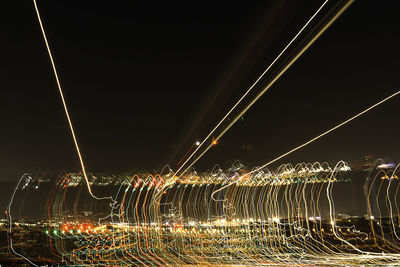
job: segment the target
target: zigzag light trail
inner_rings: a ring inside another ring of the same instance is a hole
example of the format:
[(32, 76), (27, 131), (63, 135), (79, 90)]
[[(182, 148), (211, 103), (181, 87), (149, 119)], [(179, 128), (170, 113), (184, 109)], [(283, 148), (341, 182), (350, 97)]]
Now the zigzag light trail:
[[(338, 219), (335, 213), (336, 199), (341, 196), (333, 191), (333, 187), (348, 188), (352, 182), (349, 166), (341, 160), (334, 166), (324, 163), (283, 164), (273, 171), (265, 168), (251, 173), (237, 161), (228, 169), (223, 171), (218, 168), (208, 173), (187, 176), (165, 190), (159, 208), (154, 209), (153, 197), (164, 187), (166, 175), (136, 174), (128, 182), (125, 178), (118, 181), (114, 197), (118, 204), (110, 208), (111, 220), (105, 220), (97, 224), (81, 224), (67, 221), (63, 224), (52, 225), (46, 232), (50, 242), (65, 264), (74, 265), (150, 265), (154, 266), (239, 264), (252, 265), (320, 265), (325, 266), (396, 263), (400, 262), (400, 249), (390, 236), (400, 230), (399, 226), (387, 217), (363, 222), (358, 219)], [(400, 186), (398, 181), (399, 169), (377, 172), (369, 183), (367, 201), (371, 214), (393, 214), (385, 200), (379, 197), (380, 193), (387, 192), (395, 197), (389, 197), (390, 205), (399, 213), (397, 191)], [(53, 210), (49, 218), (63, 218), (63, 211), (58, 208), (68, 209), (71, 204), (69, 197), (75, 202), (84, 200), (74, 199), (73, 189), (77, 185), (69, 186), (70, 180), (65, 175), (54, 186), (58, 196), (49, 203)], [(238, 173), (245, 173), (246, 179), (237, 180), (234, 185), (219, 192), (225, 203), (213, 201), (210, 196), (230, 180), (238, 178)], [(34, 261), (34, 255), (23, 255)], [(377, 247), (384, 250), (385, 254), (376, 251)], [(389, 190), (390, 182), (395, 190)], [(29, 187), (29, 180), (23, 187)]]
[(28, 259), (28, 258), (21, 254), (16, 251), (15, 250), (13, 244), (13, 236), (11, 235), (13, 232), (13, 228), (12, 230), (13, 225), (13, 221), (12, 216), (11, 207), (14, 201), (14, 198), (19, 186), (23, 180), (27, 185), (30, 182), (31, 178), (28, 174), (23, 174), (21, 178), (19, 180), (11, 195), (8, 206), (7, 205), (6, 213), (8, 224), (9, 224), (8, 233), (11, 233), (7, 236), (7, 240), (9, 244), (10, 250), (16, 255), (27, 261), (30, 264), (34, 266), (39, 266)]
[[(72, 266), (205, 266), (245, 265), (284, 266), (321, 266), (398, 265), (400, 261), (400, 181), (400, 165), (394, 167), (383, 160), (377, 161), (366, 171), (354, 172), (346, 162), (341, 160), (334, 164), (323, 162), (283, 164), (272, 170), (270, 165), (299, 150), (334, 131), (349, 124), (354, 120), (399, 95), (398, 91), (317, 136), (268, 162), (261, 166), (250, 169), (237, 160), (224, 169), (217, 165), (205, 172), (192, 171), (191, 167), (210, 149), (211, 144), (187, 167), (198, 149), (203, 145), (285, 52), (327, 3), (327, 0), (321, 6), (275, 59), (176, 172), (167, 165), (158, 174), (145, 172), (119, 176), (113, 175), (109, 176), (87, 173), (76, 137), (50, 48), (35, 0), (33, 1), (38, 19), (82, 170), (77, 173), (60, 172), (55, 181), (48, 182), (45, 194), (38, 192), (33, 178), (24, 174), (15, 186), (7, 206), (7, 238), (12, 253), (32, 265), (57, 264)], [(45, 219), (34, 225), (35, 235), (47, 241), (48, 257), (40, 257), (36, 247), (32, 250), (25, 250), (26, 243), (36, 244), (31, 231), (24, 235), (32, 224), (24, 219), (15, 224), (12, 214), (19, 203), (19, 212), (24, 211), (24, 205), (32, 196), (41, 197), (45, 205)], [(255, 103), (349, 6), (354, 1), (347, 1), (316, 33), (250, 102), (219, 134), (214, 141), (218, 141), (247, 110)], [(360, 180), (363, 184), (366, 214), (353, 216), (341, 213), (348, 208), (340, 205), (341, 193), (356, 192), (360, 197)], [(109, 192), (110, 197), (96, 197), (92, 192), (92, 186), (103, 192)], [(111, 199), (113, 204), (106, 203), (100, 199)]]

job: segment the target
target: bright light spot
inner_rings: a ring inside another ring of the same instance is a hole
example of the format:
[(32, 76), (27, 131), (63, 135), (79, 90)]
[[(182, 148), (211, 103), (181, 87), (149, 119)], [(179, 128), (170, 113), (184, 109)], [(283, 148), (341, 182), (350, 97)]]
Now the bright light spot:
[(195, 144), (197, 146), (201, 145), (200, 144), (200, 141), (196, 141)]

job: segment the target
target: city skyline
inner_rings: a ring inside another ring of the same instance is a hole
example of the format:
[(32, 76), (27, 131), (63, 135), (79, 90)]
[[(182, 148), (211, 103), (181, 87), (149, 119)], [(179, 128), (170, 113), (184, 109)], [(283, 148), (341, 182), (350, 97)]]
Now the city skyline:
[(5, 213), (0, 223), (0, 263), (5, 265), (132, 266), (299, 266), (370, 266), (395, 265), (400, 263), (400, 162), (397, 111), (400, 101), (398, 74), (400, 70), (399, 29), (396, 19), (400, 4), (393, 1), (382, 2), (346, 0), (334, 1), (285, 1), (277, 0), (219, 5), (164, 5), (102, 0), (72, 1), (32, 0), (28, 2), (6, 1), (1, 23), (4, 38), (0, 52), (3, 94), (0, 111), (3, 128), (0, 132), (0, 208)]

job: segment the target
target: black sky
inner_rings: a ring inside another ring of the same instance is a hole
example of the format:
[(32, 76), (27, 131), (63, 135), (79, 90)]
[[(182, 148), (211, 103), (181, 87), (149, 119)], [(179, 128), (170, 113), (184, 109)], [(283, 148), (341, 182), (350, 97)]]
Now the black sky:
[[(156, 170), (169, 163), (173, 168), (193, 142), (203, 137), (234, 103), (320, 5), (323, 1), (265, 1), (236, 4), (194, 6), (146, 6), (124, 1), (60, 1), (38, 0), (39, 6), (88, 170), (119, 172), (130, 170)], [(199, 169), (211, 168), (216, 162), (223, 165), (230, 160), (240, 159), (250, 167), (263, 163), (301, 143), (400, 89), (399, 73), (400, 67), (398, 4), (393, 1), (356, 1), (339, 19), (284, 75), (198, 165)], [(0, 179), (14, 179), (26, 171), (57, 172), (63, 170), (77, 170), (78, 163), (61, 103), (31, 1), (5, 1), (2, 5), (1, 27), (2, 37), (0, 53), (1, 90), (0, 113), (1, 124), (0, 139)], [(356, 163), (366, 153), (399, 161), (399, 97), (387, 103), (349, 125), (294, 154), (282, 162), (333, 161), (343, 159)]]

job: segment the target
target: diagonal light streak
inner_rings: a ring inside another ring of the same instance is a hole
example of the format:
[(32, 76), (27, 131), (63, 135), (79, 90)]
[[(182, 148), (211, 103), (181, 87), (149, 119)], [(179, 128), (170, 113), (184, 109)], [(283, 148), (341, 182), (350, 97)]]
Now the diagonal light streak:
[(48, 54), (51, 62), (52, 68), (59, 92), (62, 102), (67, 119), (68, 123), (72, 136), (73, 140), (79, 159), (82, 170), (87, 187), (89, 192), (91, 196), (98, 200), (107, 199), (113, 199), (110, 197), (96, 197), (92, 192), (89, 181), (87, 176), (86, 169), (84, 163), (75, 133), (69, 113), (67, 105), (64, 96), (62, 88), (60, 81), (52, 54), (46, 35), (41, 18), (39, 10), (37, 5), (36, 0), (33, 0), (34, 5), (37, 17), (41, 30)]
[(233, 182), (228, 184), (213, 192), (212, 197), (215, 200), (213, 196), (216, 193), (236, 183), (242, 179), (246, 176), (250, 175), (259, 171), (263, 169), (273, 163), (306, 146), (321, 138), (326, 135), (343, 126), (347, 124), (371, 110), (400, 94), (400, 91), (398, 91), (393, 94), (389, 96), (375, 104), (355, 115), (345, 121), (322, 133), (308, 141), (279, 156), (274, 159), (255, 169), (246, 174), (241, 176), (236, 180)]
[[(214, 140), (217, 141), (245, 114), (251, 106), (255, 104), (260, 97), (285, 73), (309, 47), (326, 31), (354, 1), (355, 0), (351, 0), (345, 4), (326, 24), (294, 57), (290, 61), (266, 86), (228, 125)], [(217, 128), (230, 113), (240, 102), (244, 97), (254, 86), (266, 72), (266, 70), (246, 93), (235, 105), (228, 113), (203, 141), (202, 145)], [(190, 169), (213, 145), (211, 144), (179, 175), (182, 175)], [(189, 159), (194, 155), (201, 145), (200, 145), (178, 170), (176, 173), (180, 171)], [(318, 13), (325, 4), (326, 2), (323, 4), (306, 24), (306, 27), (310, 22)], [(267, 70), (277, 61), (275, 60), (267, 69)], [(288, 43), (290, 44), (284, 49), (285, 51), (292, 42)], [(293, 41), (299, 35), (296, 35)], [(301, 31), (305, 28), (303, 27)], [(278, 57), (280, 57), (282, 53)]]

